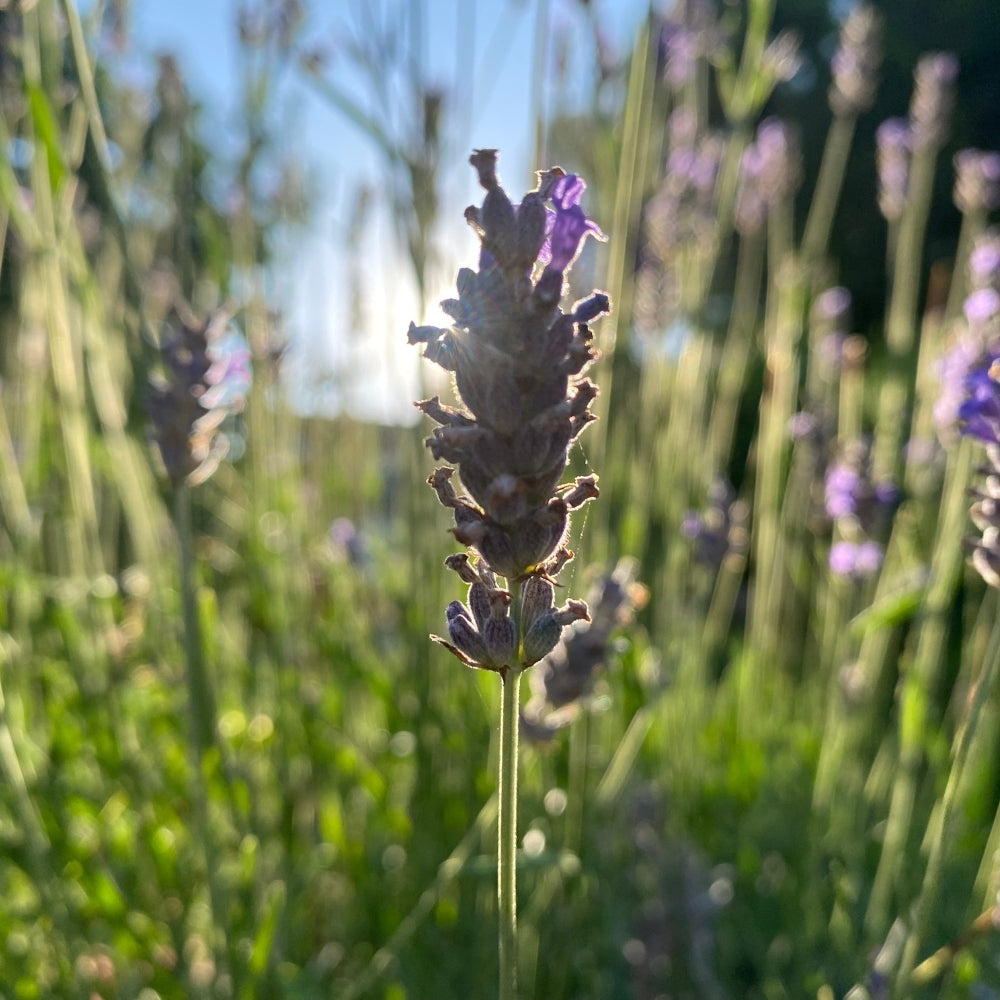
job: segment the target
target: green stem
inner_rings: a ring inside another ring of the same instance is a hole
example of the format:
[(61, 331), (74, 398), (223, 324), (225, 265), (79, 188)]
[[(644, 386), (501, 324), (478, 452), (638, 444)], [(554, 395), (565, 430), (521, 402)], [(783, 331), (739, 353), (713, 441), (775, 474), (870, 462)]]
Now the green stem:
[(1000, 673), (1000, 621), (994, 627), (981, 676), (976, 684), (966, 720), (957, 738), (953, 763), (940, 806), (940, 817), (932, 843), (922, 890), (915, 907), (911, 930), (904, 949), (895, 996), (904, 997), (909, 993), (921, 947), (929, 932), (932, 918), (941, 893), (948, 850), (955, 842), (955, 822), (960, 816), (958, 794), (970, 752), (978, 734), (978, 725), (985, 706), (992, 696)]
[(500, 1000), (517, 1000), (516, 869), (517, 799), (518, 741), (520, 668), (510, 668), (503, 678), (500, 732), (499, 777), (498, 850), (499, 958)]
[(203, 756), (214, 742), (215, 705), (204, 662), (201, 629), (194, 576), (195, 563), (191, 503), (191, 487), (185, 483), (177, 487), (174, 498), (175, 523), (178, 534), (180, 561), (180, 576), (186, 669), (193, 739), (198, 752), (199, 767)]

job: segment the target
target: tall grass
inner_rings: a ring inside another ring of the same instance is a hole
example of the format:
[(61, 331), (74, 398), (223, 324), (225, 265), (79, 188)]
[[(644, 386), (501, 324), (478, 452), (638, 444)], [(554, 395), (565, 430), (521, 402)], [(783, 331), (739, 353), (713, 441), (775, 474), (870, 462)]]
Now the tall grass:
[[(3, 10), (0, 231), (0, 997), (495, 997), (497, 980), (495, 839), (499, 688), (426, 641), (459, 588), (440, 569), (454, 542), (429, 490), (420, 432), (295, 415), (275, 381), (281, 334), (261, 290), (276, 227), (290, 225), (300, 205), (265, 206), (252, 187), (267, 141), (266, 89), (297, 52), (291, 35), (247, 62), (247, 156), (232, 171), (245, 197), (228, 217), (205, 195), (213, 154), (199, 139), (196, 108), (168, 60), (149, 117), (94, 57), (96, 30), (66, 1)], [(589, 121), (587, 150), (563, 166), (587, 176), (610, 250), (590, 261), (616, 306), (599, 327), (601, 417), (572, 456), (578, 474), (600, 470), (602, 498), (581, 513), (572, 589), (631, 555), (650, 599), (588, 686), (573, 723), (542, 744), (522, 743), (518, 864), (520, 989), (523, 997), (990, 997), (997, 991), (995, 854), (1000, 847), (996, 595), (965, 563), (968, 493), (981, 458), (975, 443), (935, 439), (936, 365), (962, 320), (968, 255), (990, 212), (966, 206), (949, 295), (935, 295), (922, 242), (934, 178), (949, 169), (938, 137), (914, 155), (902, 216), (892, 222), (884, 321), (862, 332), (820, 309), (839, 276), (830, 241), (843, 166), (860, 158), (874, 172), (875, 150), (856, 146), (858, 110), (835, 109), (817, 189), (797, 195), (794, 145), (783, 184), (753, 224), (743, 163), (775, 86), (792, 71), (787, 38), (774, 39), (770, 4), (751, 1), (740, 45), (708, 51), (702, 29), (691, 71), (664, 81), (659, 20), (643, 25), (622, 77), (623, 103)], [(143, 404), (168, 304), (176, 295), (205, 312), (240, 294), (238, 320), (255, 354), (255, 384), (234, 434), (246, 448), (173, 507)], [(824, 475), (847, 454), (873, 483), (892, 480), (901, 492), (875, 521), (826, 515)], [(429, 132), (427, 148), (396, 157), (398, 208), (434, 183), (439, 137)], [(839, 543), (877, 542), (885, 554), (873, 572), (835, 573), (830, 550)], [(431, 256), (432, 203), (400, 226), (419, 274)], [(684, 145), (714, 164), (711, 183), (682, 189), (672, 154)], [(211, 697), (193, 704), (186, 671), (195, 656)], [(556, 122), (548, 139), (554, 156), (573, 155)]]

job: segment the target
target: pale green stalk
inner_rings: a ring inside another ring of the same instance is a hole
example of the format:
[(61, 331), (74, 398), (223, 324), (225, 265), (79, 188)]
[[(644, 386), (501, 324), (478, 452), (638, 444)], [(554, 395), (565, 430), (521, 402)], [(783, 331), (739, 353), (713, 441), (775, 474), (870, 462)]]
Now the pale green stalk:
[(948, 853), (954, 842), (957, 823), (961, 816), (959, 792), (967, 762), (977, 740), (989, 736), (979, 731), (979, 723), (986, 705), (993, 695), (1000, 675), (1000, 620), (994, 626), (982, 671), (975, 684), (965, 720), (957, 736), (953, 761), (944, 793), (939, 805), (939, 815), (933, 816), (931, 822), (935, 826), (922, 888), (914, 909), (911, 927), (903, 952), (894, 994), (898, 998), (909, 996), (919, 953), (930, 929), (932, 917), (943, 887), (944, 868)]
[(802, 252), (811, 265), (818, 263), (826, 252), (855, 130), (856, 116), (835, 116), (828, 132), (803, 238)]
[(755, 447), (756, 451), (753, 548), (756, 567), (750, 621), (750, 642), (760, 663), (768, 662), (778, 651), (781, 580), (781, 542), (779, 526), (784, 477), (784, 467), (788, 444), (787, 423), (793, 412), (797, 396), (799, 371), (798, 346), (802, 334), (805, 290), (800, 265), (792, 256), (773, 263), (778, 270), (770, 296), (766, 357), (769, 386), (761, 403), (760, 428)]
[(932, 145), (918, 150), (914, 155), (911, 167), (909, 192), (903, 215), (899, 222), (897, 252), (892, 267), (891, 296), (885, 331), (888, 360), (886, 376), (880, 395), (872, 462), (876, 480), (898, 480), (898, 472), (901, 467), (900, 449), (907, 424), (899, 415), (907, 412), (911, 401), (911, 359), (917, 331), (924, 239), (933, 191), (933, 185), (938, 149)]
[(866, 928), (873, 939), (880, 939), (888, 927), (897, 885), (906, 859), (906, 849), (930, 727), (933, 723), (932, 699), (944, 664), (944, 654), (948, 631), (948, 614), (960, 576), (964, 557), (962, 539), (966, 529), (968, 500), (966, 491), (972, 466), (972, 443), (966, 438), (951, 457), (942, 501), (939, 528), (931, 564), (931, 577), (921, 611), (921, 623), (913, 659), (904, 679), (900, 700), (899, 747), (899, 770), (894, 784), (881, 855), (873, 885), (865, 920)]
[(731, 456), (736, 425), (747, 367), (752, 348), (753, 333), (758, 314), (758, 304), (764, 257), (761, 235), (757, 233), (743, 238), (739, 241), (732, 307), (725, 343), (722, 351), (708, 438), (711, 471), (717, 471), (725, 468)]

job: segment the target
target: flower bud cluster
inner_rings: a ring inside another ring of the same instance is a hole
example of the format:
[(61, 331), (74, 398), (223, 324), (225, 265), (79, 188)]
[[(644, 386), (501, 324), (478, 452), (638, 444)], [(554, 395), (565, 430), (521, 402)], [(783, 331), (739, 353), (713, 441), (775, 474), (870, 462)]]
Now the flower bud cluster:
[(923, 56), (918, 62), (914, 75), (914, 86), (909, 113), (909, 121), (915, 149), (942, 146), (947, 138), (950, 128), (959, 64), (954, 54), (946, 52), (937, 52)]
[(934, 406), (934, 416), (939, 435), (946, 445), (954, 441), (956, 429), (961, 428), (961, 433), (977, 436), (979, 428), (974, 401), (969, 399), (970, 385), (975, 385), (989, 368), (992, 350), (1000, 344), (1000, 234), (988, 231), (977, 239), (969, 258), (969, 292), (963, 306), (963, 321), (956, 331), (947, 351), (937, 364), (941, 385), (940, 394)]
[(735, 208), (735, 225), (740, 234), (745, 236), (757, 232), (763, 224), (769, 210), (796, 192), (801, 182), (801, 158), (797, 134), (779, 118), (769, 117), (759, 124), (755, 141), (744, 151), (740, 164), (740, 173)]
[(840, 537), (831, 546), (829, 557), (830, 570), (836, 575), (859, 580), (872, 576), (880, 569), (884, 550), (878, 538), (884, 535), (900, 498), (899, 488), (892, 481), (876, 482), (871, 479), (869, 442), (859, 439), (845, 445), (837, 459), (827, 468), (824, 487), (824, 503), (826, 515), (834, 524)]
[(913, 144), (911, 128), (905, 119), (895, 117), (885, 120), (876, 131), (877, 152), (876, 159), (879, 184), (878, 203), (883, 216), (889, 221), (894, 221), (902, 215), (908, 200), (910, 167)]
[(209, 478), (229, 451), (229, 439), (219, 430), (226, 417), (243, 409), (252, 381), (251, 353), (245, 339), (231, 326), (229, 314), (219, 311), (200, 322), (178, 306), (174, 308), (166, 323), (161, 348), (164, 373), (152, 381), (147, 399), (147, 408), (152, 421), (154, 434), (166, 470), (174, 488), (185, 482), (195, 486)]
[(971, 491), (975, 499), (969, 515), (980, 534), (969, 540), (972, 565), (989, 585), (1000, 587), (1000, 234), (988, 231), (976, 243), (969, 259), (970, 292), (964, 304), (964, 323), (939, 366), (943, 390), (934, 411), (940, 433), (953, 435), (956, 426), (961, 435), (973, 438), (985, 446), (986, 460), (978, 469), (979, 478)]
[(716, 6), (712, 0), (689, 0), (675, 6), (668, 17), (661, 20), (657, 43), (657, 67), (663, 80), (672, 91), (680, 91), (695, 78), (699, 59), (711, 59), (724, 40), (718, 24)]
[[(521, 715), (521, 731), (530, 739), (540, 743), (551, 738), (557, 730), (571, 722), (592, 690), (597, 677), (607, 664), (613, 632), (630, 624), (636, 611), (644, 607), (649, 596), (647, 588), (635, 580), (638, 565), (634, 559), (624, 558), (618, 562), (614, 571), (601, 577), (588, 593), (588, 603), (592, 610), (592, 619), (580, 620), (562, 633), (561, 638), (549, 647), (537, 670), (531, 674), (532, 696)], [(528, 584), (542, 585), (546, 582), (539, 577), (532, 577)]]
[(987, 213), (1000, 206), (1000, 152), (988, 152), (976, 149), (964, 149), (957, 152), (953, 160), (955, 173), (954, 201), (957, 208), (964, 214)]
[[(571, 445), (593, 417), (589, 409), (598, 389), (580, 373), (595, 357), (588, 323), (611, 308), (607, 295), (597, 292), (577, 303), (568, 314), (559, 309), (566, 275), (587, 235), (604, 236), (579, 205), (585, 182), (556, 168), (541, 173), (539, 186), (514, 206), (496, 178), (496, 150), (477, 150), (470, 159), (487, 194), (481, 208), (468, 208), (465, 216), (482, 241), (478, 271), (462, 268), (457, 276), (458, 297), (441, 303), (455, 323), (448, 329), (410, 324), (409, 342), (424, 344), (424, 356), (452, 373), (462, 408), (447, 407), (436, 397), (416, 404), (439, 425), (426, 443), (435, 458), (457, 466), (465, 493), (460, 496), (452, 482), (455, 468), (440, 466), (428, 480), (442, 504), (454, 511), (456, 540), (478, 552), (478, 562), (448, 561), (470, 587), (468, 604), (455, 602), (448, 608), (448, 640), (438, 639), (466, 664), (499, 671), (533, 664), (554, 646), (564, 625), (588, 614), (581, 601), (553, 610), (551, 580), (571, 554), (563, 548), (570, 511), (598, 495), (597, 476), (578, 477), (573, 484), (561, 485)], [(497, 584), (497, 577), (523, 584), (521, 607), (511, 608), (511, 593)]]
[(745, 556), (749, 547), (749, 507), (746, 501), (738, 499), (729, 481), (720, 477), (713, 482), (709, 490), (707, 507), (700, 512), (692, 511), (687, 514), (681, 526), (681, 534), (692, 540), (694, 561), (717, 571), (729, 555)]
[(874, 102), (882, 56), (880, 43), (881, 19), (874, 7), (867, 3), (853, 8), (841, 28), (839, 46), (831, 61), (832, 80), (829, 92), (829, 103), (834, 114), (841, 116), (855, 116), (869, 110)]

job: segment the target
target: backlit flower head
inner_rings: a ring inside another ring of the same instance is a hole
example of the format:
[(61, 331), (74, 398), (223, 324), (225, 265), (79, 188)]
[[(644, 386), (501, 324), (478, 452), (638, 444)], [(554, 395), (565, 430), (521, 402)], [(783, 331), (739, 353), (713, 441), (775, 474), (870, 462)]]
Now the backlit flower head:
[[(496, 150), (476, 150), (470, 159), (486, 192), (482, 206), (466, 209), (466, 217), (482, 242), (479, 270), (461, 268), (457, 278), (458, 297), (441, 303), (455, 323), (448, 328), (410, 326), (409, 342), (424, 344), (424, 356), (452, 373), (461, 408), (446, 406), (436, 397), (416, 404), (439, 425), (427, 443), (434, 457), (457, 466), (464, 494), (455, 490), (452, 467), (439, 467), (428, 480), (442, 504), (454, 512), (456, 540), (476, 551), (479, 561), (448, 562), (470, 587), (468, 603), (454, 602), (447, 613), (449, 639), (439, 639), (466, 664), (499, 671), (536, 662), (554, 646), (564, 625), (588, 615), (585, 604), (574, 600), (557, 609), (538, 580), (551, 581), (570, 554), (564, 547), (570, 511), (598, 495), (597, 476), (584, 476), (561, 486), (571, 445), (593, 417), (589, 408), (598, 390), (582, 373), (595, 356), (589, 322), (611, 309), (607, 295), (596, 291), (564, 313), (560, 307), (567, 272), (587, 235), (604, 237), (579, 204), (586, 185), (580, 178), (556, 168), (541, 173), (538, 187), (514, 205), (496, 179)], [(523, 582), (524, 603), (511, 610), (510, 583)]]

